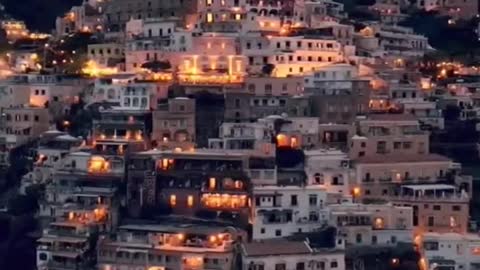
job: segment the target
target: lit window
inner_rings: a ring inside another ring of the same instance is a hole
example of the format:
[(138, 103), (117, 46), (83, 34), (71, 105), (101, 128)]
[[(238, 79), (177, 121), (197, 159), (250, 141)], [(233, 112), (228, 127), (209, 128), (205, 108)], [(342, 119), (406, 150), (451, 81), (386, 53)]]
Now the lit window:
[(187, 203), (188, 207), (193, 207), (193, 204), (194, 200), (192, 195), (189, 195), (187, 199)]
[(176, 199), (176, 195), (171, 195), (170, 198), (170, 205), (172, 206), (176, 206), (176, 201), (177, 203)]
[(376, 229), (383, 229), (384, 227), (384, 222), (382, 218), (378, 217), (379, 218), (375, 218), (375, 223), (374, 225)]
[(237, 189), (241, 189), (243, 187), (243, 183), (241, 181), (237, 180), (236, 182), (235, 180), (235, 188)]
[(242, 66), (241, 60), (237, 60), (235, 63), (237, 72), (241, 72)]
[(241, 14), (235, 14), (235, 20), (238, 20), (236, 21), (241, 20)]
[(209, 179), (209, 188), (211, 189), (215, 189), (216, 183), (216, 179), (212, 177), (212, 178)]
[(296, 148), (298, 145), (298, 143), (297, 138), (293, 137), (292, 137), (290, 141), (291, 141), (291, 146), (292, 148)]
[(207, 15), (206, 19), (208, 23), (212, 23), (213, 21), (213, 14), (211, 13), (207, 13)]
[(278, 134), (276, 137), (277, 142), (277, 146), (288, 146), (288, 140), (287, 136), (282, 134)]

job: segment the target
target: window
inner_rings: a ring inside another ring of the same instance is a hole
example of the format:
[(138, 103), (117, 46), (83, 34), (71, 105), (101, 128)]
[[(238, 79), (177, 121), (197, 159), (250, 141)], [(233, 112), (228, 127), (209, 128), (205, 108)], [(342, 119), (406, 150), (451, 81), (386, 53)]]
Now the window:
[(378, 240), (376, 235), (373, 235), (372, 238), (372, 244), (377, 244)]
[(298, 195), (291, 195), (291, 206), (296, 206), (298, 205), (297, 196)]
[(281, 236), (282, 234), (281, 230), (280, 229), (276, 229), (278, 230), (275, 230), (275, 235), (277, 236)]
[(396, 236), (394, 236), (392, 235), (390, 240), (392, 244), (394, 244), (398, 241), (397, 240)]
[(394, 142), (394, 149), (400, 149), (402, 144), (401, 142)]
[(42, 261), (46, 261), (48, 258), (47, 254), (45, 253), (40, 253), (39, 255), (39, 259)]
[(296, 270), (305, 270), (305, 264), (304, 262), (300, 262), (296, 264)]
[(39, 122), (39, 116), (37, 115), (34, 116), (34, 121), (37, 122)]
[(29, 115), (24, 115), (24, 121), (29, 121)]
[(439, 245), (438, 242), (435, 242), (425, 241), (423, 244), (425, 250), (437, 250), (439, 249)]
[(272, 93), (272, 85), (270, 84), (266, 84), (265, 87), (265, 94), (267, 95), (271, 95)]
[(412, 143), (410, 142), (403, 142), (403, 148), (406, 149), (410, 149), (412, 147)]
[(187, 199), (187, 206), (191, 208), (192, 206), (193, 208), (193, 205), (194, 199), (192, 195), (189, 195)]
[(323, 185), (324, 183), (324, 178), (323, 174), (317, 173), (315, 174), (314, 175), (314, 179), (316, 184), (318, 184)]
[(461, 206), (457, 205), (453, 205), (455, 206), (452, 206), (452, 210), (455, 211), (461, 211)]
[(386, 149), (386, 142), (384, 141), (381, 141), (377, 142), (377, 153), (383, 154), (387, 152)]
[(338, 266), (338, 262), (337, 261), (333, 261), (330, 263), (330, 267), (333, 268), (337, 268)]
[(45, 95), (46, 93), (46, 91), (45, 90), (41, 90), (41, 95)]
[(286, 270), (286, 264), (284, 263), (278, 263), (280, 264), (275, 264), (275, 270)]
[(175, 206), (177, 201), (176, 200), (176, 195), (170, 195), (170, 204), (171, 206)]
[(356, 234), (356, 243), (362, 243), (362, 235), (360, 234)]
[(434, 226), (434, 218), (435, 217), (432, 216), (428, 217), (428, 226)]
[(255, 84), (249, 84), (248, 87), (248, 91), (251, 92), (255, 92), (256, 89)]
[(434, 205), (433, 208), (433, 210), (440, 211), (441, 210), (441, 206), (439, 205)]
[(261, 234), (265, 234), (265, 228), (261, 228), (260, 231)]
[(35, 95), (39, 95), (39, 90), (37, 88), (35, 91)]
[(317, 204), (317, 195), (312, 195), (314, 194), (310, 195), (309, 196), (309, 205), (312, 206), (316, 206)]

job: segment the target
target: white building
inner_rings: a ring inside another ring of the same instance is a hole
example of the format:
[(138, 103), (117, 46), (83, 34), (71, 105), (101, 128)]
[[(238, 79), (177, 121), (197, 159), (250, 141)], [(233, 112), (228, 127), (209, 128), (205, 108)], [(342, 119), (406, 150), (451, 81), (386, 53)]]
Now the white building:
[(221, 124), (219, 132), (219, 138), (215, 138), (209, 139), (209, 148), (217, 149), (236, 150), (244, 150), (253, 154), (272, 156), (275, 154), (275, 145), (272, 143), (273, 131), (264, 121), (259, 121), (254, 123), (239, 123), (225, 122)]
[(426, 262), (429, 270), (440, 269), (465, 270), (472, 270), (477, 269), (480, 264), (480, 238), (478, 235), (470, 234), (446, 233), (425, 233), (423, 236), (423, 244), (422, 242)]
[(306, 163), (305, 164), (305, 171), (307, 175), (308, 185), (317, 185), (325, 188), (328, 193), (341, 194), (342, 196), (346, 196), (350, 195), (352, 188), (352, 184), (354, 179), (353, 170), (350, 165), (351, 161), (346, 153), (339, 150), (330, 150), (321, 149), (317, 150), (312, 150), (304, 151)]
[(337, 227), (339, 235), (345, 238), (346, 244), (355, 245), (395, 245), (399, 242), (412, 243), (413, 239), (413, 208), (407, 207), (394, 206), (390, 204), (366, 204), (346, 203), (344, 204), (329, 205), (330, 215), (329, 220), (331, 225)]
[(256, 186), (253, 191), (254, 202), (253, 225), (252, 237), (254, 240), (285, 237), (300, 232), (309, 232), (319, 228), (326, 224), (328, 215), (326, 208), (327, 194), (322, 186)]
[(418, 118), (419, 122), (423, 125), (426, 125), (434, 128), (443, 129), (444, 127), (444, 119), (442, 115), (441, 110), (437, 108), (436, 102), (424, 100), (423, 98), (418, 98), (414, 99), (402, 99), (397, 102), (403, 107), (404, 113), (408, 113), (413, 115)]
[(352, 89), (352, 80), (358, 80), (358, 71), (357, 67), (344, 63), (337, 63), (335, 64), (330, 64), (319, 68), (309, 74), (306, 74), (304, 78), (304, 88), (313, 88), (318, 89), (318, 91), (334, 89), (337, 90), (347, 89), (346, 90)]

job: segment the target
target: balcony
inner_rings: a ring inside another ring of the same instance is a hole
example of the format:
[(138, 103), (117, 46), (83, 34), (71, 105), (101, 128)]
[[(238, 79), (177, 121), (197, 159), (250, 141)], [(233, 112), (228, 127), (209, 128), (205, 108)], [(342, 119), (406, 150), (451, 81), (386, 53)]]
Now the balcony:
[(375, 179), (373, 178), (363, 178), (362, 181), (364, 183), (371, 183), (375, 182)]
[(455, 193), (457, 194), (439, 195), (404, 195), (394, 196), (390, 197), (390, 200), (394, 201), (405, 202), (415, 202), (413, 203), (420, 202), (448, 202), (463, 203), (467, 203), (471, 200), (467, 194)]
[(381, 177), (383, 178), (379, 178), (378, 181), (381, 182), (392, 182), (392, 177)]

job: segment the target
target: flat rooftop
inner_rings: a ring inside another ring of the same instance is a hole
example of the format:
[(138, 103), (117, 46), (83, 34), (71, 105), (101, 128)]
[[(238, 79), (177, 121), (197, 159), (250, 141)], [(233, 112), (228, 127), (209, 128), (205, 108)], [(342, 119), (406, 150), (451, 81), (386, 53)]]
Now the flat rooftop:
[(245, 256), (249, 257), (262, 256), (270, 256), (293, 255), (310, 254), (314, 252), (305, 241), (291, 241), (284, 239), (267, 239), (269, 240), (264, 240), (247, 243), (243, 243), (241, 247), (243, 252)]
[(401, 163), (424, 162), (451, 162), (451, 159), (441, 155), (435, 154), (384, 154), (386, 155), (381, 155), (373, 157), (361, 157), (354, 161), (358, 164), (380, 164)]

